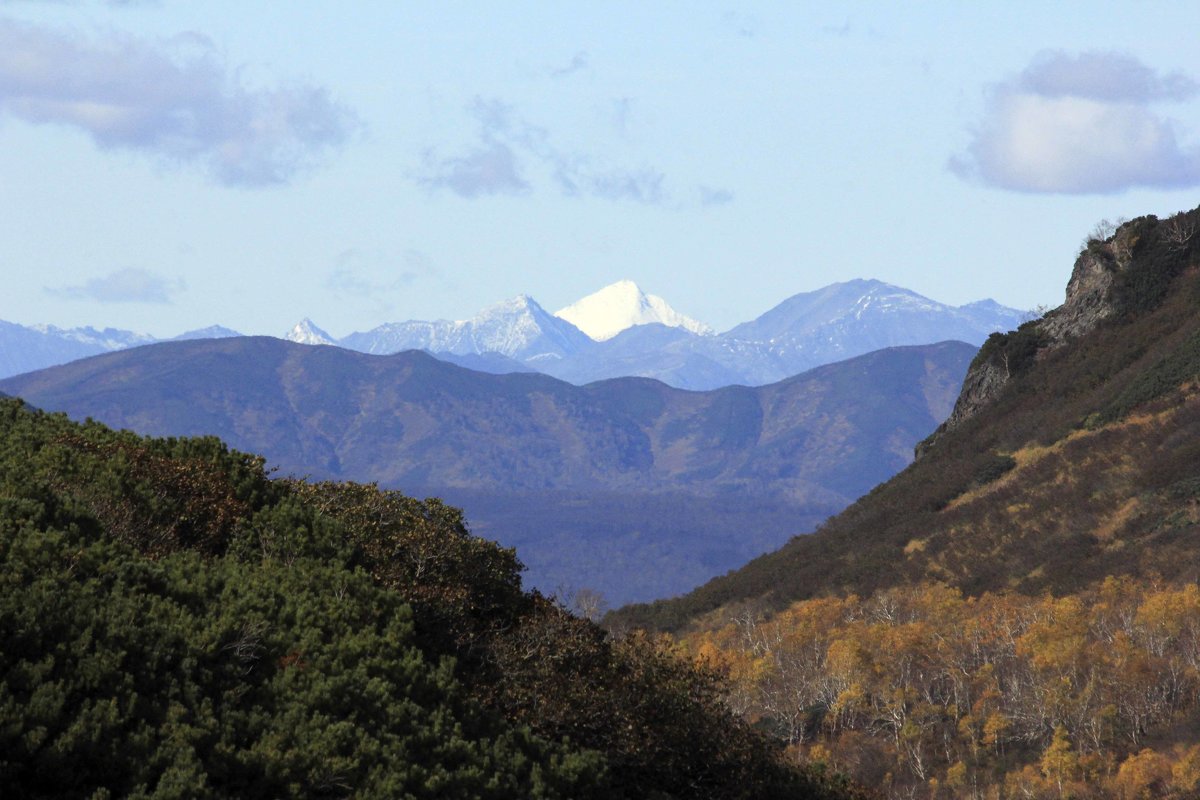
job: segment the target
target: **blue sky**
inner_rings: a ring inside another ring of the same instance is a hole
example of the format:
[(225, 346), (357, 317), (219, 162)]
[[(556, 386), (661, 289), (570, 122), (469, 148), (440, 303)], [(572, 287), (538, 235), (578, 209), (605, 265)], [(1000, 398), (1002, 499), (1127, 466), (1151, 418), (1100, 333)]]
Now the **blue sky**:
[(280, 334), (305, 315), (336, 336), (404, 319), (465, 318), (491, 303), (526, 292), (551, 311), (624, 277), (720, 330), (752, 318), (792, 294), (855, 277), (880, 278), (955, 305), (987, 297), (1022, 308), (1060, 302), (1079, 243), (1099, 219), (1170, 213), (1200, 205), (1200, 6), (1188, 3), (492, 3), (0, 2), (0, 319), (26, 324), (115, 326), (165, 336), (216, 323), (250, 333)]

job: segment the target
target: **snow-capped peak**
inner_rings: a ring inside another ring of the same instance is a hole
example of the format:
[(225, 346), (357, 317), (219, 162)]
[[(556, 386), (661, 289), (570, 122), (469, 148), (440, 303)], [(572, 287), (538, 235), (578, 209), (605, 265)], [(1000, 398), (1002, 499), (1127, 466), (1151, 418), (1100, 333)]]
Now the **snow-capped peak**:
[(654, 323), (685, 329), (694, 333), (707, 335), (713, 332), (711, 327), (677, 312), (658, 296), (645, 294), (632, 280), (620, 280), (558, 311), (553, 315), (573, 324), (594, 340), (604, 341), (633, 326)]
[(327, 333), (318, 327), (309, 318), (304, 318), (285, 334), (283, 339), (301, 344), (318, 345), (330, 345), (335, 344), (335, 340)]

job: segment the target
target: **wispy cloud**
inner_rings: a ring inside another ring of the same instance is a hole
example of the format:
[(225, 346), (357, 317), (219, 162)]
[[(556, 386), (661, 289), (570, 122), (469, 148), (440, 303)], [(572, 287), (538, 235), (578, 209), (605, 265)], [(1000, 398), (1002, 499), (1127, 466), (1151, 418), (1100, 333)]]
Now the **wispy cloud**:
[(104, 303), (126, 303), (169, 304), (174, 294), (186, 288), (182, 279), (171, 279), (137, 268), (125, 268), (101, 277), (93, 278), (80, 285), (57, 287), (45, 287), (48, 293), (65, 299), (94, 301)]
[(1181, 73), (1160, 74), (1132, 56), (1113, 52), (1090, 52), (1072, 55), (1057, 50), (1040, 53), (1020, 75), (990, 88), (985, 116), (975, 131), (966, 152), (950, 159), (949, 168), (961, 177), (1004, 189), (1038, 193), (1115, 193), (1135, 187), (1180, 188), (1200, 185), (1200, 147), (1179, 142), (1176, 123), (1159, 115), (1154, 103), (1191, 101), (1200, 89), (1195, 80)]
[(356, 247), (344, 251), (338, 255), (333, 272), (327, 277), (326, 287), (341, 294), (378, 299), (383, 295), (411, 286), (418, 280), (437, 273), (428, 256), (417, 250), (405, 250), (397, 264), (391, 264), (383, 269), (384, 277), (378, 277), (380, 258), (367, 256)]
[(703, 186), (699, 187), (700, 201), (701, 205), (705, 207), (725, 205), (733, 202), (734, 196), (732, 192), (726, 189)]
[(667, 197), (663, 186), (665, 177), (662, 173), (651, 169), (645, 169), (636, 171), (616, 170), (603, 173), (582, 176), (590, 194), (610, 200), (632, 200), (638, 202), (652, 204), (661, 204)]
[(145, 153), (173, 163), (199, 163), (215, 181), (232, 186), (262, 186), (285, 183), (299, 171), (315, 164), (326, 152), (341, 145), (359, 124), (351, 112), (333, 99), (325, 88), (299, 83), (267, 89), (248, 89), (220, 63), (211, 41), (191, 33), (165, 41), (151, 41), (115, 34), (102, 39), (88, 38), (0, 18), (0, 112), (33, 124), (58, 124), (82, 130), (102, 149), (122, 149)]
[(752, 39), (758, 36), (761, 23), (755, 15), (738, 11), (726, 11), (721, 16), (721, 20), (724, 25), (738, 36), (745, 38)]
[(499, 100), (476, 97), (470, 109), (478, 124), (478, 141), (461, 154), (446, 157), (433, 150), (425, 151), (422, 169), (414, 176), (418, 183), (431, 190), (445, 189), (467, 198), (498, 194), (516, 195), (529, 193), (536, 188), (533, 179), (526, 177), (531, 165), (540, 167), (564, 196), (587, 196), (611, 200), (627, 200), (647, 204), (662, 204), (668, 199), (664, 173), (651, 167), (630, 168), (611, 165), (586, 153), (561, 149), (554, 144), (547, 130), (522, 118), (513, 107)]
[(822, 33), (841, 38), (849, 37), (854, 30), (849, 19), (847, 19), (840, 25), (826, 25), (821, 28)]
[(446, 188), (460, 196), (470, 198), (486, 195), (527, 193), (531, 188), (529, 183), (521, 176), (516, 156), (510, 146), (503, 142), (485, 135), (482, 141), (463, 155), (439, 158), (433, 150), (427, 151), (424, 157), (424, 169), (417, 179), (420, 184), (431, 189)]
[(550, 73), (551, 77), (559, 78), (568, 76), (581, 71), (588, 69), (589, 65), (589, 58), (586, 52), (581, 51), (576, 53), (572, 58), (570, 62), (564, 66), (551, 68)]

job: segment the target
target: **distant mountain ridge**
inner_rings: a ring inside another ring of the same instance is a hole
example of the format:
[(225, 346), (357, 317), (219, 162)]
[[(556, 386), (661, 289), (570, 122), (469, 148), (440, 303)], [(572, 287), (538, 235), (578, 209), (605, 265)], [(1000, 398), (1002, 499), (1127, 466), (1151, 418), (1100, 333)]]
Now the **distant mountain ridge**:
[(354, 333), (336, 342), (345, 348), (371, 354), (386, 355), (413, 349), (456, 355), (498, 354), (535, 367), (564, 357), (586, 348), (593, 343), (589, 337), (570, 323), (552, 316), (526, 294), (487, 307), (472, 319), (460, 321), (413, 321), (385, 324), (365, 333)]
[[(663, 299), (645, 293), (631, 281), (617, 282), (551, 315), (527, 294), (494, 304), (468, 320), (398, 321), (336, 339), (306, 318), (282, 337), (303, 344), (331, 344), (369, 354), (384, 355), (415, 349), (473, 368), (498, 373), (535, 370), (580, 385), (609, 378), (631, 376), (655, 378), (677, 388), (707, 390), (729, 385), (762, 386), (825, 364), (885, 348), (956, 340), (978, 345), (992, 333), (1014, 329), (1027, 315), (989, 300), (953, 307), (877, 280), (854, 280), (795, 295), (760, 316), (721, 334), (673, 310)], [(37, 329), (0, 325), (0, 378), (104, 352), (156, 341), (151, 337), (120, 331)], [(228, 329), (213, 327), (211, 336), (238, 335)]]
[(377, 357), (330, 346), (309, 347), (264, 336), (157, 344), (98, 356), (5, 380), (0, 389), (43, 408), (159, 436), (218, 435), (239, 449), (261, 453), (284, 471), (316, 478), (349, 479), (429, 494), (465, 505), (471, 523), (481, 534), (518, 546), (538, 585), (552, 591), (560, 583), (601, 589), (616, 603), (677, 593), (806, 531), (911, 461), (913, 446), (947, 416), (975, 347), (957, 342), (880, 351), (761, 387), (731, 387), (703, 393), (674, 389), (651, 379), (623, 378), (577, 387), (542, 374), (490, 374), (470, 371), (414, 351)]
[(885, 348), (954, 340), (980, 345), (990, 334), (1014, 329), (1028, 314), (987, 300), (955, 308), (877, 280), (856, 280), (834, 284), (813, 292), (797, 294), (753, 320), (713, 336), (697, 336), (680, 329), (662, 330), (660, 325), (633, 326), (587, 353), (582, 353), (550, 366), (546, 371), (573, 384), (622, 375), (653, 377), (681, 388), (704, 390), (732, 384), (765, 385), (813, 368)]
[(152, 336), (110, 328), (101, 330), (91, 327), (64, 329), (49, 325), (23, 326), (0, 320), (0, 377), (6, 377), (107, 352), (143, 345), (156, 341)]
[(987, 299), (955, 307), (876, 280), (859, 280), (829, 285), (817, 291), (797, 294), (755, 319), (721, 334), (675, 311), (660, 298), (646, 294), (632, 281), (619, 281), (551, 315), (526, 294), (492, 306), (470, 320), (392, 323), (336, 340), (341, 347), (381, 355), (412, 349), (456, 356), (495, 354), (505, 359), (479, 365), (487, 371), (510, 372), (519, 365), (580, 385), (611, 378), (631, 376), (655, 378), (674, 387), (702, 391), (729, 385), (762, 386), (825, 364), (886, 348), (955, 340), (979, 345), (992, 333), (1012, 330), (1029, 315)]

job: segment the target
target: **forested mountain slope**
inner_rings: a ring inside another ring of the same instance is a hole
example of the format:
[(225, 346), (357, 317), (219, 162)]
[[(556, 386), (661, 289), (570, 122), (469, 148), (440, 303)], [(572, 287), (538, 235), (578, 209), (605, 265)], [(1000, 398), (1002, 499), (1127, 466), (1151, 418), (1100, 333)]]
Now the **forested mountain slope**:
[(6, 797), (146, 797), (695, 798), (818, 798), (847, 796), (850, 791), (780, 762), (775, 745), (729, 715), (713, 675), (692, 668), (644, 636), (617, 641), (521, 586), (515, 554), (468, 534), (457, 510), (359, 484), (269, 480), (262, 459), (227, 450), (216, 438), (152, 440), (29, 410), (17, 400), (0, 400), (0, 784)]
[(1200, 361), (1200, 209), (1163, 220), (1145, 216), (1122, 225), (1107, 241), (1090, 240), (1076, 263), (1064, 304), (1041, 319), (989, 339), (973, 362), (954, 413), (946, 425), (920, 448), (921, 459), (828, 522), (815, 536), (797, 537), (779, 550), (675, 600), (624, 609), (613, 618), (621, 624), (677, 629), (714, 610), (750, 603), (763, 608), (782, 608), (795, 600), (839, 592), (860, 593), (932, 579), (973, 593), (1010, 588), (1029, 593), (1076, 590), (1111, 574), (1193, 580), (1200, 574)]
[(164, 343), (104, 355), (2, 381), (4, 390), (42, 408), (154, 435), (218, 435), (235, 446), (263, 454), (284, 471), (321, 477), (370, 480), (397, 487), (454, 487), (514, 490), (563, 489), (740, 491), (799, 499), (853, 499), (912, 460), (907, 444), (945, 419), (974, 348), (957, 342), (880, 351), (762, 387), (733, 386), (710, 392), (688, 392), (646, 379), (616, 379), (578, 387), (540, 374), (480, 374), (415, 351), (376, 357), (337, 348), (304, 346), (265, 336)]
[(487, 375), (447, 364), (417, 350), (383, 357), (260, 337), (166, 343), (113, 353), (1, 381), (1, 388), (42, 408), (154, 435), (218, 435), (233, 446), (263, 455), (286, 474), (370, 481), (422, 496), (435, 495), (464, 506), (471, 522), (493, 539), (519, 547), (535, 585), (554, 591), (561, 584), (600, 590), (615, 603), (673, 595), (743, 563), (812, 527), (909, 463), (913, 445), (947, 416), (975, 348), (959, 342), (886, 350), (826, 366), (769, 386), (689, 392), (646, 379), (617, 379), (579, 387), (539, 374)]

